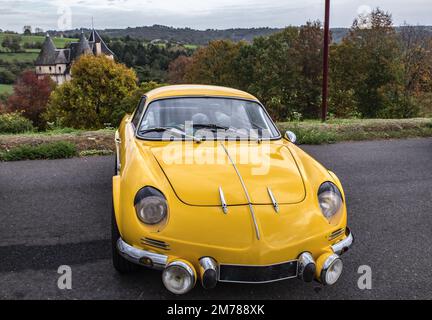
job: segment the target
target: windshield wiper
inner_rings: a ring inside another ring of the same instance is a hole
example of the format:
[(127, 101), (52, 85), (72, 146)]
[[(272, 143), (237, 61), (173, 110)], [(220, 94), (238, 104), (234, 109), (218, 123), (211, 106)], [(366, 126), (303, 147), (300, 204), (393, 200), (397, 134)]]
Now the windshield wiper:
[(151, 128), (140, 130), (139, 133), (142, 134), (143, 134), (151, 132), (157, 132), (172, 131), (173, 128), (171, 127), (153, 127), (155, 128)]
[(145, 134), (151, 132), (163, 132), (168, 131), (178, 136), (192, 139), (193, 140), (198, 143), (202, 142), (200, 141), (202, 140), (194, 136), (186, 134), (186, 133), (178, 129), (171, 127), (153, 127), (155, 128), (151, 128), (142, 130), (139, 131), (139, 134)]
[(228, 127), (215, 124), (193, 124), (194, 129), (196, 127), (201, 128), (218, 129), (229, 130), (230, 128)]

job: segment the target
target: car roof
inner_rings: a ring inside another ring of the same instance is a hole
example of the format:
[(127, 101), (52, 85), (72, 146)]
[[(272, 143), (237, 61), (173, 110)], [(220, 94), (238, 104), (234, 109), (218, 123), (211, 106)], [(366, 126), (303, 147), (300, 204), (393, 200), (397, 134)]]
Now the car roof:
[(231, 88), (218, 86), (204, 85), (170, 85), (154, 89), (146, 93), (145, 95), (149, 101), (164, 98), (176, 97), (185, 96), (203, 96), (230, 97), (246, 99), (254, 100), (258, 101), (258, 99), (252, 95), (243, 91)]

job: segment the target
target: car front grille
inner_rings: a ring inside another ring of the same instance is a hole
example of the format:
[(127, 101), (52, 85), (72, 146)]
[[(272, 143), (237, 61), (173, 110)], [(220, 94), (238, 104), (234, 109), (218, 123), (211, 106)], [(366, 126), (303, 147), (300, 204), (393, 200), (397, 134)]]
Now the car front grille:
[(166, 243), (166, 242), (146, 237), (141, 239), (141, 243), (148, 246), (154, 247), (159, 249), (168, 250), (170, 249), (169, 244)]
[(338, 237), (343, 234), (344, 234), (345, 230), (345, 228), (342, 228), (338, 229), (334, 231), (330, 234), (328, 238), (330, 241), (337, 238)]
[(258, 283), (262, 283), (276, 281), (296, 277), (297, 275), (297, 260), (294, 260), (283, 263), (265, 266), (232, 265), (221, 264), (219, 268), (219, 281), (224, 282)]

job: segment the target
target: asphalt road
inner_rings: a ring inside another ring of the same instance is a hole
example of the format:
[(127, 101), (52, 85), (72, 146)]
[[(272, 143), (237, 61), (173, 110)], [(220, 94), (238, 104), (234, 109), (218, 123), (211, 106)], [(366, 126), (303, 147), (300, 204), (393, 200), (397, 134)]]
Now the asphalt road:
[[(336, 286), (324, 287), (317, 283), (304, 284), (296, 279), (263, 285), (219, 284), (214, 290), (204, 291), (199, 284), (187, 296), (175, 297), (164, 289), (159, 271), (144, 270), (136, 274), (121, 276), (112, 269), (110, 257), (110, 234), (111, 178), (114, 157), (96, 157), (59, 160), (0, 163), (0, 299), (100, 299), (104, 298), (123, 299), (165, 299), (169, 298), (208, 299), (370, 299), (393, 298), (397, 299), (432, 298), (432, 138), (401, 140), (346, 143), (331, 145), (302, 147), (341, 177), (345, 189), (349, 213), (349, 224), (356, 236), (355, 247), (344, 256), (344, 273)], [(72, 290), (60, 290), (57, 286), (58, 275), (57, 268), (61, 265), (70, 265), (72, 269)], [(360, 290), (357, 285), (358, 269), (363, 264), (372, 268), (372, 290)]]

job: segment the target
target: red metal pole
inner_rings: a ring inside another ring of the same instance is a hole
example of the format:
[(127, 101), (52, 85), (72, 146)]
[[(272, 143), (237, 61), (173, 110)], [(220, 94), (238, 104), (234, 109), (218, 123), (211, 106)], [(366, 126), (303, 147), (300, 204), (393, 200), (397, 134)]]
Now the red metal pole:
[(321, 117), (323, 122), (326, 121), (328, 102), (328, 80), (329, 58), (329, 42), (330, 38), (329, 33), (330, 6), (330, 0), (325, 0), (325, 8), (324, 31), (324, 36), (323, 59), (323, 70), (322, 93), (322, 113)]

